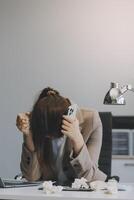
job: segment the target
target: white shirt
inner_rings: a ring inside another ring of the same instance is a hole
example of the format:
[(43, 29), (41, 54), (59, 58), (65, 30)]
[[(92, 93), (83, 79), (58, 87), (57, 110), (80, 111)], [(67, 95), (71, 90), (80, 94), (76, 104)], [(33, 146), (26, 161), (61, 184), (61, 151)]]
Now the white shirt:
[(56, 163), (56, 170), (58, 181), (59, 182), (62, 184), (63, 183), (67, 180), (67, 178), (63, 170), (62, 161), (63, 160), (64, 148), (66, 140), (66, 136), (62, 136), (64, 137), (53, 139), (52, 141), (52, 145), (54, 157), (54, 159)]

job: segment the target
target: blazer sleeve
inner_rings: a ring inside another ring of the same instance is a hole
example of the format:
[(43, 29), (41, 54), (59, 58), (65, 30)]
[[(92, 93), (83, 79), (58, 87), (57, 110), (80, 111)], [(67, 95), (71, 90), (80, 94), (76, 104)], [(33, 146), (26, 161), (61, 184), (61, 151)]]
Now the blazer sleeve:
[(40, 167), (37, 159), (37, 155), (36, 152), (30, 152), (27, 147), (26, 147), (24, 143), (23, 142), (22, 148), (21, 161), (20, 165), (21, 171), (23, 175), (27, 180), (31, 181), (35, 181), (40, 179), (41, 175)]
[(89, 136), (87, 140), (84, 144), (83, 147), (77, 157), (74, 158), (70, 156), (71, 160), (70, 162), (78, 178), (84, 177), (85, 178), (90, 182), (92, 181), (99, 180), (105, 181), (107, 176), (103, 172), (99, 170), (98, 165), (98, 161), (100, 153), (102, 142), (102, 124), (99, 115), (97, 111), (93, 111), (92, 114), (92, 123), (88, 123), (91, 124), (92, 124), (92, 132), (90, 133), (85, 133), (90, 135)]

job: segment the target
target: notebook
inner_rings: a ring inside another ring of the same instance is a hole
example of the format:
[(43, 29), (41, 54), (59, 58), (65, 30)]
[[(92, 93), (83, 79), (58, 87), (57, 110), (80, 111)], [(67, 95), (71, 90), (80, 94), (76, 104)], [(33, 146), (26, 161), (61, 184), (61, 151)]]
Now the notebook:
[(82, 191), (85, 192), (83, 191), (88, 192), (95, 191), (93, 189), (89, 188), (74, 188), (66, 186), (64, 188), (63, 186), (63, 191)]
[[(95, 191), (93, 189), (89, 188), (85, 189), (87, 188), (74, 188), (67, 186), (63, 186), (63, 190), (61, 191), (82, 191), (80, 192), (84, 191), (82, 192), (86, 191), (84, 192), (90, 192)], [(42, 186), (37, 189), (39, 190), (43, 190), (43, 187)]]
[(26, 180), (22, 180), (10, 179), (2, 179), (0, 176), (0, 188), (12, 188), (21, 187), (36, 186), (40, 185), (42, 182), (40, 181), (36, 181), (30, 182)]

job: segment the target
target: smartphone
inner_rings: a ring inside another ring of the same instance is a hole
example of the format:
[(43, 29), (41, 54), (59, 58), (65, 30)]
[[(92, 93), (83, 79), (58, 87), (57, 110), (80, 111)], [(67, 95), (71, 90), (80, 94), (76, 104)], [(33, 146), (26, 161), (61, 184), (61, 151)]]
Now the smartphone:
[(78, 107), (77, 104), (73, 104), (69, 106), (68, 109), (67, 115), (71, 117), (72, 119), (76, 117), (77, 107)]

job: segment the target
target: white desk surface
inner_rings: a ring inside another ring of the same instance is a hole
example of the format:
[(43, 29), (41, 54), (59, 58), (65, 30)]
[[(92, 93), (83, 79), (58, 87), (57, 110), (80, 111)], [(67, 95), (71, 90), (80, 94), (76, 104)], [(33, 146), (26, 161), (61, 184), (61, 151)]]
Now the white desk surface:
[(38, 187), (36, 186), (31, 187), (15, 188), (9, 188), (11, 189), (4, 188), (6, 189), (0, 188), (0, 199), (17, 200), (77, 200), (75, 199), (87, 200), (91, 199), (92, 200), (117, 200), (115, 199), (122, 200), (134, 200), (134, 183), (132, 184), (120, 184), (124, 186), (124, 185), (128, 187), (129, 188), (125, 191), (120, 191), (116, 194), (105, 194), (105, 192), (104, 191), (82, 192), (76, 191), (78, 192), (62, 191), (61, 193), (55, 194), (45, 194), (42, 190), (38, 190)]

